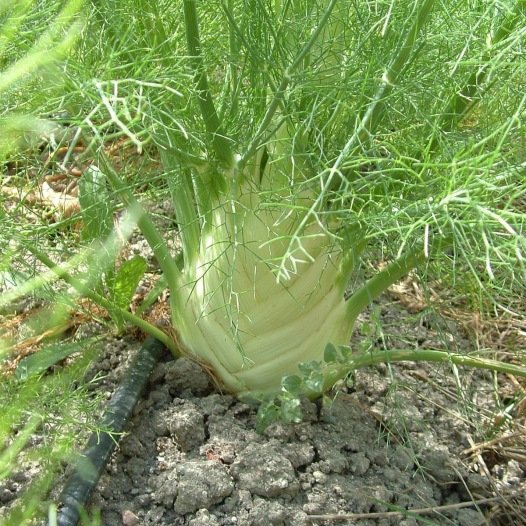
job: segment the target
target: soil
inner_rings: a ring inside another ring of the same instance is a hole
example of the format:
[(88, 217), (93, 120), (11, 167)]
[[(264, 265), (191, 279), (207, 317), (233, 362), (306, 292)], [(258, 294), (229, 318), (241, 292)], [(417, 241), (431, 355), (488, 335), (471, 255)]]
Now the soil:
[[(462, 371), (457, 377), (444, 367), (407, 363), (357, 372), (353, 385), (332, 394), (331, 403), (303, 402), (304, 421), (297, 424), (273, 423), (262, 435), (255, 432), (256, 409), (214, 389), (208, 376), (194, 363), (181, 359), (159, 364), (151, 378), (148, 392), (138, 405), (128, 429), (99, 484), (92, 501), (92, 509), (100, 509), (103, 526), (217, 526), (230, 525), (257, 526), (344, 525), (377, 526), (426, 524), (472, 526), (487, 524), (526, 524), (495, 502), (427, 512), (414, 516), (386, 512), (454, 505), (503, 494), (514, 495), (526, 488), (526, 464), (507, 458), (490, 459), (464, 453), (486, 437), (495, 416), (493, 379), (490, 373)], [(407, 344), (409, 337), (414, 345), (435, 346), (444, 331), (428, 320), (416, 327), (402, 322), (412, 317), (398, 303), (384, 300), (379, 308), (382, 327), (397, 327), (389, 336), (383, 335), (383, 344)], [(108, 342), (105, 354), (92, 373), (105, 372), (105, 385), (95, 387), (111, 390), (140, 344), (127, 339)], [(470, 344), (459, 332), (449, 332), (447, 341), (460, 347)], [(358, 330), (355, 341), (367, 339)]]

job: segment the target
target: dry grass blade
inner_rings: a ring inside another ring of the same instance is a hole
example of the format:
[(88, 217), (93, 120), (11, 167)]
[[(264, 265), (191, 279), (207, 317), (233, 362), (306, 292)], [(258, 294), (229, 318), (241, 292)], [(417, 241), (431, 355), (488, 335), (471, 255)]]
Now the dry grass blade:
[(498, 496), (453, 504), (440, 506), (436, 506), (399, 511), (364, 513), (338, 514), (310, 515), (306, 518), (311, 522), (318, 520), (329, 520), (333, 521), (350, 520), (381, 519), (384, 518), (395, 518), (416, 515), (425, 515), (435, 513), (439, 513), (456, 510), (464, 508), (473, 507), (498, 502), (511, 498), (522, 497), (522, 493), (517, 493), (506, 496)]

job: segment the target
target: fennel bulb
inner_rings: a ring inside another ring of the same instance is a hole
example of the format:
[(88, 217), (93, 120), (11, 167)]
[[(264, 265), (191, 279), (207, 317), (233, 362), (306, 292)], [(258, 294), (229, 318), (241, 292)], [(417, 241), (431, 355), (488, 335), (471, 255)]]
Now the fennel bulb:
[[(314, 360), (322, 360), (326, 343), (347, 344), (352, 328), (346, 320), (346, 307), (344, 299), (345, 279), (341, 279), (344, 263), (340, 249), (319, 224), (314, 222), (308, 226), (295, 250), (291, 253), (289, 234), (299, 219), (294, 215), (284, 216), (278, 211), (259, 207), (259, 199), (255, 193), (249, 192), (241, 197), (233, 211), (225, 202), (215, 207), (212, 223), (202, 237), (198, 254), (182, 275), (181, 284), (185, 305), (173, 318), (185, 350), (213, 372), (221, 384), (234, 393), (255, 392), (278, 392), (283, 375), (298, 373), (298, 363)], [(288, 263), (286, 269), (281, 265), (284, 260)]]

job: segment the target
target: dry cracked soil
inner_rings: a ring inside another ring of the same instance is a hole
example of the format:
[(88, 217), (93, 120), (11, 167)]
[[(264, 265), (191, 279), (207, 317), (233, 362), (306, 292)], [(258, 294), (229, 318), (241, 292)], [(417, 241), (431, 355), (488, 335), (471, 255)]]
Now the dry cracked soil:
[[(407, 363), (394, 366), (382, 366), (357, 372), (353, 385), (334, 393), (330, 403), (303, 402), (304, 421), (294, 424), (274, 423), (259, 435), (255, 430), (256, 409), (216, 390), (207, 375), (193, 362), (181, 359), (159, 364), (117, 450), (102, 477), (91, 502), (92, 509), (99, 509), (103, 526), (301, 526), (306, 525), (415, 526), (419, 524), (471, 526), (494, 524), (525, 524), (520, 518), (498, 519), (494, 503), (472, 503), (503, 492), (514, 496), (525, 488), (525, 464), (507, 459), (496, 460), (492, 466), (477, 464), (477, 457), (465, 453), (481, 436), (486, 421), (494, 414), (492, 374), (464, 371), (456, 378), (449, 368)], [(103, 388), (111, 392), (140, 344), (127, 339), (110, 340), (93, 374), (104, 373)], [(426, 347), (438, 333), (430, 323), (414, 327), (411, 336)], [(384, 321), (403, 319), (404, 311), (397, 303), (385, 303), (381, 308)], [(407, 336), (409, 328), (400, 323), (399, 330)], [(402, 511), (424, 509), (412, 516)], [(457, 342), (464, 337), (456, 333)]]

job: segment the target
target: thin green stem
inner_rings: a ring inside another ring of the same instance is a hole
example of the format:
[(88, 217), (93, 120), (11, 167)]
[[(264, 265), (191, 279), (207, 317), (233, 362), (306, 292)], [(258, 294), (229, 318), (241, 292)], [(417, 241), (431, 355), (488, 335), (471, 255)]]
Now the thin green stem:
[(179, 312), (181, 308), (179, 296), (177, 292), (177, 286), (181, 273), (163, 237), (159, 232), (148, 215), (110, 163), (104, 154), (101, 154), (99, 158), (100, 163), (106, 176), (124, 204), (128, 207), (130, 211), (137, 219), (137, 224), (153, 252), (156, 259), (160, 267), (166, 278), (170, 291), (170, 305), (173, 312)]
[(419, 362), (423, 361), (428, 362), (434, 362), (451, 363), (456, 365), (488, 370), (522, 377), (526, 377), (526, 368), (511, 364), (495, 360), (452, 353), (446, 351), (428, 350), (390, 350), (372, 353), (366, 353), (353, 357), (351, 364), (354, 370), (356, 369), (381, 363), (408, 361)]
[(518, 0), (509, 14), (500, 25), (493, 35), (488, 35), (486, 39), (487, 47), (483, 54), (480, 67), (472, 73), (463, 88), (453, 95), (450, 99), (446, 109), (443, 113), (438, 125), (438, 129), (442, 131), (449, 131), (468, 114), (482, 97), (483, 93), (483, 86), (487, 76), (491, 63), (491, 57), (497, 45), (510, 35), (520, 21), (523, 23), (526, 18), (526, 0)]
[(288, 86), (292, 79), (292, 75), (315, 44), (325, 26), (328, 22), (332, 11), (337, 1), (338, 0), (331, 0), (318, 25), (308, 41), (299, 52), (289, 66), (285, 70), (281, 82), (276, 90), (257, 131), (242, 157), (239, 163), (239, 168), (241, 171), (252, 155), (256, 152), (260, 145), (263, 137), (271, 124), (278, 108), (284, 102), (284, 94)]
[[(230, 28), (231, 42), (235, 39), (236, 43), (235, 52), (231, 51), (232, 56), (238, 58), (242, 46), (251, 56), (253, 61), (260, 64), (263, 62), (263, 57), (255, 51), (253, 46), (251, 46), (244, 36), (237, 23), (232, 13), (231, 0), (228, 0), (229, 5), (225, 6), (225, 1), (223, 0), (221, 5), (226, 16), (229, 22)], [(266, 66), (262, 65), (265, 81), (270, 88), (274, 93), (278, 89)], [(231, 44), (231, 50), (234, 46)]]
[(197, 96), (200, 109), (207, 131), (212, 136), (212, 145), (217, 158), (229, 169), (233, 163), (233, 155), (231, 150), (230, 141), (224, 132), (218, 117), (210, 90), (202, 53), (196, 4), (196, 0), (184, 0), (183, 4), (187, 44), (192, 66), (194, 71), (194, 80), (197, 91)]
[[(348, 363), (336, 367), (329, 365), (324, 380), (325, 388), (330, 388), (334, 383), (348, 375), (352, 371), (382, 363), (391, 363), (404, 361), (417, 362), (430, 362), (449, 363), (455, 365), (487, 370), (526, 378), (526, 367), (519, 366), (495, 360), (483, 358), (476, 356), (470, 356), (435, 350), (418, 350), (411, 349), (407, 350), (391, 350), (360, 353), (351, 357)], [(350, 353), (350, 348), (344, 348)]]
[(331, 0), (324, 13), (318, 25), (308, 41), (303, 47), (298, 54), (292, 63), (288, 68), (288, 74), (291, 75), (303, 61), (303, 60), (310, 51), (318, 39), (321, 33), (327, 24), (334, 8), (338, 0)]
[(346, 316), (349, 323), (353, 324), (361, 312), (375, 299), (381, 295), (391, 285), (398, 281), (419, 264), (425, 262), (425, 254), (420, 251), (414, 250), (391, 263), (384, 269), (371, 278), (348, 299)]
[(177, 356), (180, 352), (172, 338), (158, 328), (143, 319), (124, 309), (117, 306), (103, 296), (91, 290), (87, 284), (71, 275), (67, 268), (56, 264), (46, 255), (34, 247), (28, 247), (28, 250), (40, 261), (61, 279), (70, 285), (81, 295), (90, 299), (97, 304), (108, 310), (109, 313), (114, 312), (118, 312), (120, 316), (127, 321), (160, 341)]
[(417, 11), (412, 24), (406, 35), (403, 43), (398, 49), (382, 77), (380, 85), (359, 121), (353, 134), (344, 146), (330, 170), (328, 171), (327, 180), (331, 187), (335, 186), (334, 181), (340, 180), (335, 176), (343, 162), (347, 159), (352, 150), (359, 145), (367, 143), (384, 115), (385, 106), (384, 101), (394, 88), (411, 57), (419, 36), (428, 19), (434, 4), (434, 0), (427, 0), (419, 7), (415, 7)]

